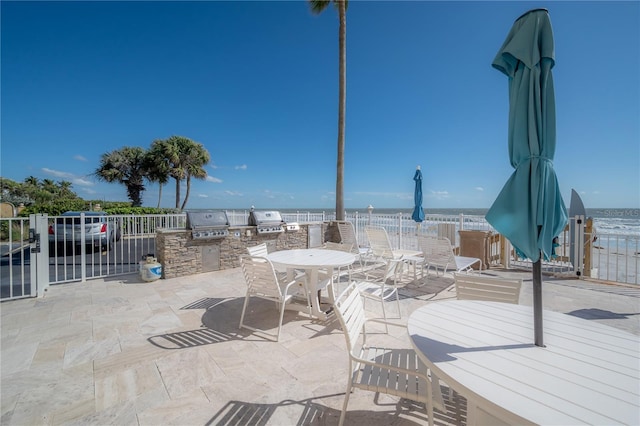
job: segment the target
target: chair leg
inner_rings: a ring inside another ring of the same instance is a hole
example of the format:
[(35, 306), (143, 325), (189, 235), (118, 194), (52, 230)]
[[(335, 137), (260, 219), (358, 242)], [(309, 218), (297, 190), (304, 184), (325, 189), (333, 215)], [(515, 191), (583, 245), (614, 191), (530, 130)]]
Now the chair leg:
[(386, 332), (388, 335), (389, 331), (388, 326), (386, 323), (387, 319), (385, 305), (385, 301), (383, 297), (383, 293), (382, 292), (380, 299), (381, 304), (383, 313), (383, 317), (385, 321), (385, 326)]
[(245, 314), (246, 309), (248, 304), (248, 301), (250, 296), (248, 292), (246, 293), (244, 304), (243, 302), (243, 307), (240, 320), (239, 327), (240, 328), (244, 327), (243, 326), (243, 322)]
[(283, 319), (285, 308), (286, 303), (283, 301), (282, 300), (281, 304), (279, 316), (279, 321), (277, 333), (276, 337), (276, 341), (279, 341), (280, 334), (282, 326)]
[(434, 414), (433, 399), (432, 401), (433, 395), (433, 390), (430, 384), (428, 384), (427, 387), (427, 393), (428, 391), (427, 400), (427, 407), (428, 425), (430, 426), (434, 426), (434, 417), (433, 419)]
[(350, 395), (352, 388), (351, 377), (349, 377), (349, 380), (347, 388), (345, 395), (345, 397), (341, 414), (339, 421), (339, 426), (343, 426), (346, 414), (346, 412)]

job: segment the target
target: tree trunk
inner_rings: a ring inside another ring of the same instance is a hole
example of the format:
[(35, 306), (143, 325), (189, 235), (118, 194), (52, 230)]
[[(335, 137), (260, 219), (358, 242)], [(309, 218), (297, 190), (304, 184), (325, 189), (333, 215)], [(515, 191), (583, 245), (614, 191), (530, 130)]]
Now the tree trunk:
[(181, 211), (184, 210), (185, 207), (190, 194), (191, 178), (192, 177), (188, 174), (186, 178), (186, 191), (185, 198), (180, 209)]
[(340, 221), (344, 220), (345, 211), (344, 206), (344, 157), (345, 135), (346, 94), (346, 4), (345, 0), (338, 0), (339, 24), (339, 106), (338, 129), (337, 164), (336, 189), (336, 220)]
[(157, 208), (160, 208), (161, 203), (162, 193), (163, 184), (161, 182), (159, 185), (159, 192)]
[(180, 186), (181, 180), (177, 178), (174, 178), (176, 182), (176, 189), (175, 204), (175, 208), (178, 209), (180, 204)]

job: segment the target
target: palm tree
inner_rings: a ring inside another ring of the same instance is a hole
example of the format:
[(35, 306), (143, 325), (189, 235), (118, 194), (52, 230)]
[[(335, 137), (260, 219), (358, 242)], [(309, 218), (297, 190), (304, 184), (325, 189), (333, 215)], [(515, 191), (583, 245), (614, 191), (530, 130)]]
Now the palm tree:
[(41, 186), (43, 190), (52, 194), (56, 194), (58, 192), (58, 188), (53, 180), (49, 179), (43, 179), (41, 183), (42, 184)]
[(183, 166), (186, 173), (186, 191), (184, 200), (179, 210), (184, 210), (190, 194), (191, 186), (191, 177), (198, 179), (203, 180), (208, 176), (204, 166), (208, 164), (210, 160), (210, 155), (203, 145), (193, 141), (193, 144), (187, 147), (187, 154), (184, 158)]
[(339, 18), (339, 97), (338, 120), (337, 167), (336, 184), (336, 220), (344, 221), (344, 157), (345, 135), (346, 92), (346, 12), (348, 0), (308, 0), (313, 13), (318, 14), (325, 10), (330, 3), (334, 3), (338, 12)]
[(75, 195), (71, 189), (72, 185), (71, 181), (66, 181), (62, 180), (64, 181), (58, 181), (59, 194), (61, 198), (73, 198), (76, 196)]
[(25, 178), (24, 183), (28, 185), (31, 185), (36, 187), (39, 185), (39, 181), (37, 177), (32, 176), (28, 176), (30, 177)]
[[(172, 136), (166, 140), (167, 145), (166, 152), (168, 155), (170, 171), (170, 176), (176, 180), (176, 200), (175, 207), (181, 210), (185, 208), (190, 194), (191, 184), (191, 178), (204, 179), (207, 175), (204, 166), (210, 162), (210, 155), (203, 145), (188, 138), (180, 136)], [(180, 207), (180, 185), (182, 180), (186, 180), (186, 190), (185, 199)]]
[(124, 184), (127, 189), (127, 194), (132, 203), (132, 207), (140, 207), (142, 203), (141, 195), (145, 188), (143, 182), (146, 176), (145, 163), (145, 159), (146, 151), (140, 147), (124, 147), (101, 155), (100, 167), (95, 171), (94, 175), (99, 179), (109, 182), (118, 182)]
[(163, 186), (168, 183), (170, 176), (170, 164), (169, 160), (171, 153), (171, 146), (166, 140), (158, 139), (153, 141), (147, 155), (145, 168), (147, 171), (147, 179), (151, 182), (159, 182), (159, 191), (157, 208), (160, 208), (162, 195)]

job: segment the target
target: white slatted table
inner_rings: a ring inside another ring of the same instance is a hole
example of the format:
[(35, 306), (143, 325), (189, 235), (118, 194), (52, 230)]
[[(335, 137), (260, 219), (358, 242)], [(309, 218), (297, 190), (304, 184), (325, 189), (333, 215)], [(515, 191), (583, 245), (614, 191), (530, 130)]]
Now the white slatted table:
[(454, 390), (468, 399), (468, 424), (495, 424), (586, 425), (640, 424), (640, 338), (636, 335), (591, 321), (555, 312), (543, 311), (545, 348), (534, 346), (533, 312), (530, 306), (467, 300), (455, 300), (431, 303), (414, 311), (408, 319), (408, 332), (414, 348), (428, 367)]
[[(347, 252), (334, 250), (322, 249), (294, 249), (271, 252), (266, 256), (274, 265), (286, 268), (288, 272), (290, 279), (293, 279), (295, 269), (304, 269), (307, 275), (309, 288), (306, 290), (313, 296), (317, 294), (318, 276), (319, 269), (329, 269), (345, 267), (354, 263), (356, 259), (355, 255)], [(322, 319), (326, 319), (326, 314), (320, 310), (318, 301), (312, 304), (312, 311), (315, 316)], [(330, 286), (329, 290), (331, 297), (333, 289)]]

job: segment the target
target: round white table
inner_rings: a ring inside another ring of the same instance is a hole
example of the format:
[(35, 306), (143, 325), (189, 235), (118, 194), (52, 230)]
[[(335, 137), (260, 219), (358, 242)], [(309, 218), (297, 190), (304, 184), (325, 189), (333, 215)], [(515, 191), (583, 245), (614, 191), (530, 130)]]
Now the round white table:
[(415, 311), (408, 318), (408, 332), (414, 349), (432, 372), (468, 401), (468, 425), (481, 424), (519, 424), (563, 425), (584, 424), (608, 425), (619, 424), (640, 425), (640, 338), (636, 335), (589, 320), (551, 311), (543, 311), (545, 347), (534, 346), (533, 308), (529, 306), (492, 302), (464, 300), (431, 302)]
[[(295, 249), (291, 250), (284, 250), (272, 252), (266, 256), (276, 267), (280, 266), (286, 268), (291, 279), (293, 279), (295, 269), (301, 269), (305, 270), (307, 276), (309, 288), (306, 290), (312, 295), (317, 294), (318, 286), (318, 271), (321, 269), (331, 269), (345, 267), (354, 263), (356, 259), (355, 255), (347, 252), (334, 250), (322, 249)], [(320, 302), (312, 303), (312, 311), (315, 316), (322, 319), (326, 319), (326, 314), (320, 310)], [(332, 288), (330, 285), (329, 292), (330, 298), (334, 297)]]

